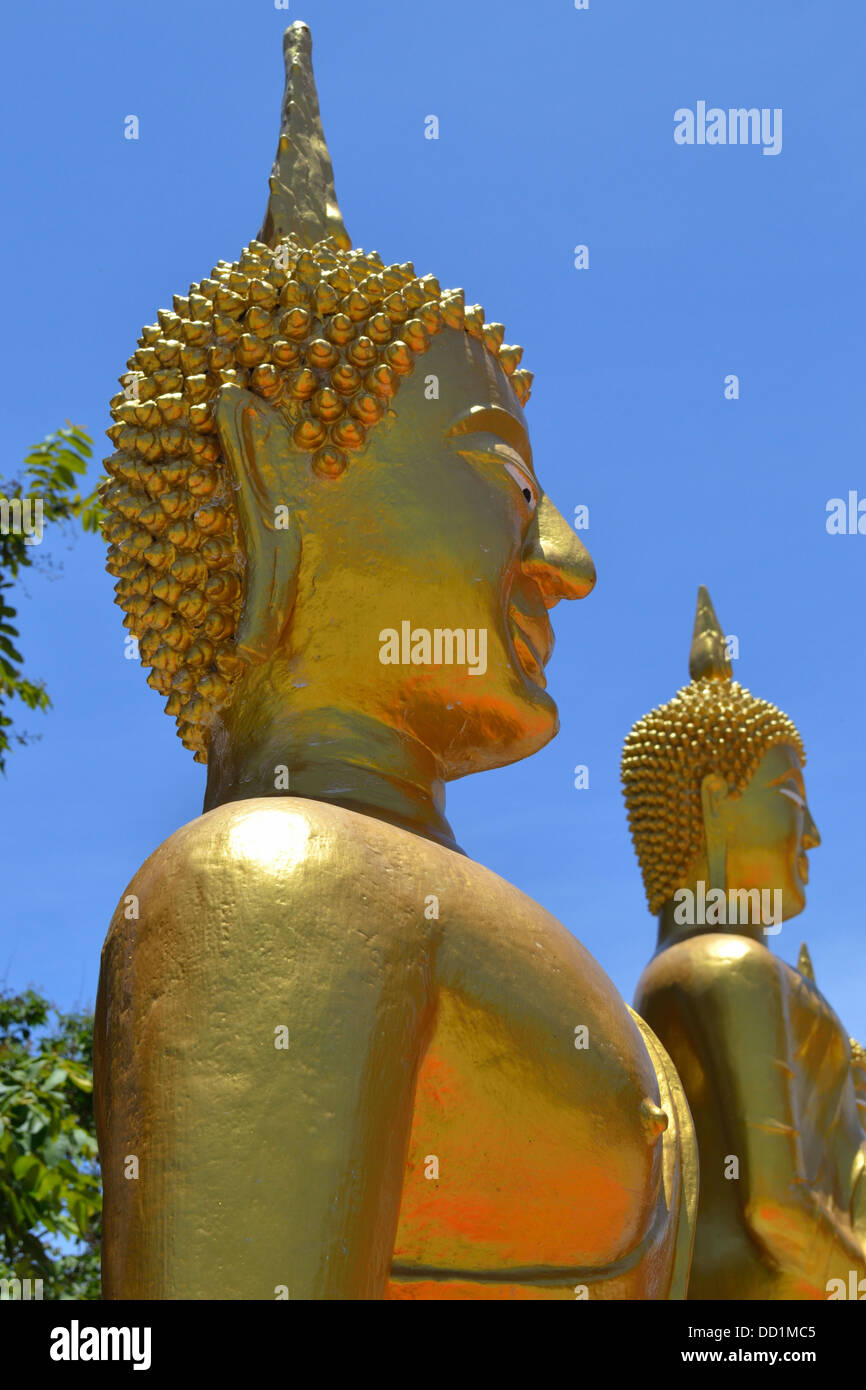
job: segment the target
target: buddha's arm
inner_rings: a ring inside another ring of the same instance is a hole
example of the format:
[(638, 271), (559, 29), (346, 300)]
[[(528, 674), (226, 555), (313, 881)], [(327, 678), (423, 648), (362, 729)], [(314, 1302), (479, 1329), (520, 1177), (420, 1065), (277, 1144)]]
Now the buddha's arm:
[(628, 1010), (640, 1031), (656, 1072), (661, 1105), (669, 1120), (663, 1139), (663, 1150), (669, 1190), (678, 1192), (679, 1210), (675, 1258), (668, 1298), (679, 1300), (686, 1298), (697, 1216), (700, 1170), (698, 1146), (693, 1122), (682, 1082), (669, 1055), (645, 1020), (633, 1010)]
[(714, 1081), (732, 1153), (739, 1158), (739, 1194), (746, 1222), (753, 1236), (779, 1265), (822, 1290), (830, 1277), (845, 1276), (851, 1268), (864, 1273), (864, 1251), (852, 1231), (824, 1197), (810, 1186), (804, 1166), (794, 1085), (797, 1043), (790, 1033), (786, 980), (782, 963), (759, 948), (700, 980), (700, 968), (692, 1001), (700, 1005), (690, 1012), (690, 1026), (698, 1031), (697, 1046)]
[(105, 1188), (105, 1294), (112, 1298), (268, 1299), (362, 1299), (382, 1296), (398, 1214), (417, 1058), (428, 1004), (422, 955), (389, 925), (387, 901), (376, 900), (374, 869), (355, 845), (332, 841), (333, 827), (309, 825), (309, 815), (287, 815), (280, 803), (259, 801), (221, 808), (180, 831), (149, 860), (129, 888), (139, 898), (137, 920), (116, 914), (103, 955), (96, 1037), (101, 1146)]
[(855, 1096), (863, 1137), (863, 1141), (854, 1162), (852, 1208), (852, 1221), (859, 1237), (866, 1248), (866, 1049), (852, 1037), (849, 1041), (852, 1055), (852, 1068)]
[(856, 1100), (864, 1133), (866, 1133), (866, 1048), (852, 1037), (849, 1041), (852, 1055), (852, 1064), (853, 1080)]
[[(526, 1226), (485, 1252), (486, 1267), (580, 1268), (593, 1297), (682, 1298), (688, 1268), (696, 1179), (692, 1123), (675, 1075), (650, 1031), (631, 1016), (610, 981), (571, 933), (515, 889), (490, 876), (487, 918), (444, 935), (436, 964), (454, 1045), (448, 1048), (449, 1078), (457, 1094), (470, 1099), (467, 1160), (474, 1149), (507, 1152), (509, 1166), (540, 1174), (555, 1219), (528, 1234)], [(475, 1085), (484, 1078), (507, 1103), (505, 1132), (501, 1131), (502, 1112), (485, 1109), (491, 1092)], [(441, 1263), (418, 1243), (417, 1258), (425, 1263)], [(526, 1193), (527, 1211), (538, 1205), (539, 1193)], [(447, 1042), (440, 1028), (434, 1048)]]

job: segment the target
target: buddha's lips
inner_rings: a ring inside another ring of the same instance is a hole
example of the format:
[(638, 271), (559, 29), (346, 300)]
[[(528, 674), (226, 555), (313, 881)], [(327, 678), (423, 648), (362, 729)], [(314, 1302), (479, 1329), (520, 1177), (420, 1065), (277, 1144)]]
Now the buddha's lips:
[(797, 868), (800, 879), (803, 884), (807, 884), (809, 880), (809, 863), (808, 858), (805, 852), (799, 852), (797, 859)]
[(522, 668), (534, 683), (545, 689), (546, 683), (544, 668), (551, 656), (555, 641), (552, 629), (546, 613), (535, 615), (527, 613), (512, 603), (509, 607), (509, 623), (513, 642), (517, 656)]

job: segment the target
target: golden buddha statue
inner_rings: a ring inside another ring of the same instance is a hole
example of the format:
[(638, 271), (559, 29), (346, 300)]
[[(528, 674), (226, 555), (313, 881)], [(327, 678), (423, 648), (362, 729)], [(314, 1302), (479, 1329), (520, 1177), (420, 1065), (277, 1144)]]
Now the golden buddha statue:
[(866, 1139), (858, 1109), (858, 1090), (863, 1097), (862, 1057), (817, 987), (805, 943), (795, 970), (769, 950), (769, 939), (804, 908), (809, 850), (820, 844), (803, 783), (804, 748), (791, 719), (733, 681), (726, 645), (707, 592), (700, 588), (690, 661), (691, 684), (635, 724), (624, 745), (622, 773), (631, 830), (652, 914), (658, 913), (658, 946), (638, 985), (634, 1007), (656, 1032), (679, 1071), (694, 1118), (700, 1158), (700, 1199), (689, 1296), (698, 1299), (825, 1299), (834, 1279), (866, 1274)]
[(287, 94), (267, 216), (259, 239), (159, 314), (130, 360), (137, 398), (114, 397), (106, 537), (124, 618), (184, 743), (207, 768), (205, 813), (158, 848), (133, 879), (114, 916), (103, 953), (96, 1021), (96, 1098), (105, 1197), (104, 1292), (109, 1299), (539, 1299), (684, 1297), (695, 1208), (696, 1162), (690, 1115), (670, 1060), (581, 944), (541, 907), (459, 850), (443, 811), (445, 781), (523, 758), (549, 742), (559, 726), (542, 670), (554, 644), (547, 610), (590, 593), (596, 576), (588, 553), (537, 482), (523, 409), (532, 380), (498, 324), (431, 277), (352, 248), (338, 211), (312, 76), (309, 30), (294, 24), (285, 35)]

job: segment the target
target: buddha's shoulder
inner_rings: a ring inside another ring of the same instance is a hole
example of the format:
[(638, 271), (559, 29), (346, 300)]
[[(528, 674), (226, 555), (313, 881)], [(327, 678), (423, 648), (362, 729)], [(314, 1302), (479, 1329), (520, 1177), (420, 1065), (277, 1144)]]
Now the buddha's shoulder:
[(544, 908), (512, 884), (464, 854), (369, 815), (313, 799), (286, 796), (243, 800), (217, 807), (178, 829), (154, 851), (132, 880), (115, 914), (115, 927), (124, 916), (124, 902), (134, 894), (136, 911), (151, 924), (193, 929), (192, 924), (287, 921), (317, 932), (328, 918), (362, 934), (436, 945), (444, 978), (477, 977), (481, 964), (502, 983), (524, 975), (529, 989), (539, 988), (538, 976), (544, 973), (574, 997), (614, 998), (614, 987), (576, 938)]
[(406, 896), (415, 897), (425, 884), (448, 881), (455, 868), (463, 874), (464, 856), (396, 826), (334, 804), (306, 798), (285, 796), (248, 799), (221, 805), (179, 828), (148, 857), (126, 890), (143, 899), (196, 900), (204, 907), (211, 903), (260, 904), (262, 899), (286, 903), (303, 901), (320, 905), (330, 898), (364, 902), (371, 897), (394, 904)]
[(729, 932), (701, 932), (667, 946), (656, 954), (647, 965), (639, 982), (637, 996), (640, 1001), (666, 993), (693, 996), (722, 995), (745, 988), (756, 989), (781, 984), (786, 973), (796, 973), (761, 942)]

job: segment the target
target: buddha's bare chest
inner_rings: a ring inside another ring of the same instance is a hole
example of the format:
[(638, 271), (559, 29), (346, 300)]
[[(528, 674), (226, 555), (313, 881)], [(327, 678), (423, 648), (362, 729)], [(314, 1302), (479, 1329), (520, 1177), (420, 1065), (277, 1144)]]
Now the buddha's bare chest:
[(630, 1068), (623, 1036), (629, 1029), (626, 1009), (593, 961), (598, 980), (583, 965), (589, 959), (563, 926), (523, 894), (466, 862), (449, 879), (440, 875), (437, 892), (425, 895), (431, 931), (432, 1022), (417, 1081), (393, 1262), (392, 1297), (574, 1298), (581, 1270), (597, 1270), (617, 1262), (653, 1201), (653, 1156), (639, 1127), (638, 1108), (655, 1080), (645, 1058)]

